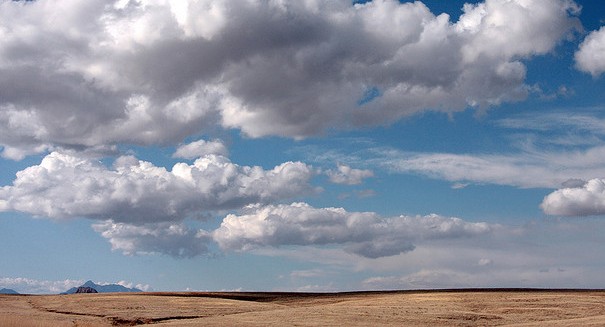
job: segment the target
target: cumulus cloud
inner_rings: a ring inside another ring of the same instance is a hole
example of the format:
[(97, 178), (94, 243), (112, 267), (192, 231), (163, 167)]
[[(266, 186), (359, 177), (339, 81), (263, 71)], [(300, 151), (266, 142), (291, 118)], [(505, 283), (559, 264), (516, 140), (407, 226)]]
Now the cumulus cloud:
[(374, 173), (370, 170), (366, 170), (356, 169), (350, 167), (346, 165), (339, 164), (337, 171), (329, 170), (325, 173), (328, 175), (330, 181), (337, 184), (356, 185), (361, 184), (364, 178), (374, 177)]
[(189, 228), (183, 224), (165, 223), (158, 223), (139, 225), (134, 225), (123, 223), (117, 223), (111, 220), (108, 220), (97, 224), (93, 224), (93, 229), (103, 237), (109, 240), (113, 250), (118, 250), (127, 255), (166, 254), (174, 257), (183, 258), (188, 258), (209, 253), (208, 252), (207, 242), (211, 240), (208, 234), (201, 230), (197, 231)]
[(579, 26), (577, 5), (569, 0), (539, 1), (515, 1), (490, 0), (474, 5), (466, 5), (458, 22), (452, 22), (447, 14), (436, 16), (421, 2), (404, 3), (394, 0), (379, 0), (353, 5), (350, 0), (284, 1), (205, 0), (201, 1), (112, 1), (38, 0), (34, 1), (4, 1), (0, 3), (0, 143), (4, 147), (3, 156), (16, 159), (56, 146), (76, 148), (123, 143), (136, 144), (173, 144), (216, 127), (236, 128), (253, 137), (276, 135), (298, 138), (321, 133), (328, 129), (383, 124), (424, 110), (459, 111), (471, 106), (485, 107), (526, 97), (524, 60), (549, 52), (567, 35)]
[(227, 149), (223, 143), (219, 140), (207, 141), (203, 140), (199, 140), (186, 144), (180, 145), (177, 149), (173, 155), (174, 158), (193, 159), (201, 157), (208, 155), (216, 155), (227, 156)]
[(575, 54), (576, 67), (580, 70), (591, 74), (591, 75), (596, 77), (605, 72), (605, 26), (588, 34), (584, 40), (580, 45), (578, 50)]
[(39, 165), (32, 166), (18, 172), (13, 184), (0, 188), (0, 211), (18, 211), (44, 217), (57, 218), (84, 217), (93, 219), (140, 224), (158, 222), (179, 221), (188, 217), (200, 217), (211, 210), (234, 209), (252, 203), (266, 203), (308, 194), (314, 191), (308, 182), (315, 173), (311, 167), (299, 162), (286, 162), (268, 171), (256, 166), (239, 166), (223, 156), (209, 155), (199, 158), (193, 164), (177, 163), (169, 170), (129, 156), (119, 157), (111, 169), (98, 162), (90, 159), (57, 152), (53, 152), (46, 156)]
[(239, 215), (231, 214), (225, 217), (219, 228), (212, 232), (212, 236), (223, 250), (247, 251), (261, 247), (275, 247), (291, 245), (311, 246), (316, 245), (343, 245), (346, 251), (366, 258), (376, 258), (395, 255), (413, 250), (416, 242), (432, 239), (444, 239), (470, 237), (489, 233), (493, 231), (494, 226), (484, 223), (476, 223), (466, 222), (460, 219), (436, 215), (420, 216), (403, 216), (384, 218), (372, 212), (348, 212), (341, 208), (314, 208), (304, 203), (294, 203), (290, 205), (248, 206), (246, 213)]
[(565, 188), (557, 190), (545, 197), (541, 205), (542, 210), (547, 214), (551, 215), (572, 216), (578, 216), (601, 215), (605, 214), (605, 179), (600, 178), (592, 179), (580, 186)]

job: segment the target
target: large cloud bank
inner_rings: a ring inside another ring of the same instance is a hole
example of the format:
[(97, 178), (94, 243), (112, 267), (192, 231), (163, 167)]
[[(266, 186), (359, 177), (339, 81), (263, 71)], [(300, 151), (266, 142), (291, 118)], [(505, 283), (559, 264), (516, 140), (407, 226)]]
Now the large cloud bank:
[(77, 148), (127, 143), (136, 144), (176, 144), (188, 136), (204, 133), (208, 128), (236, 128), (253, 137), (272, 135), (303, 137), (320, 133), (327, 129), (386, 123), (424, 110), (459, 111), (471, 106), (485, 107), (526, 97), (524, 59), (551, 51), (555, 45), (580, 24), (575, 15), (579, 8), (571, 1), (491, 0), (475, 5), (466, 5), (458, 22), (451, 22), (447, 14), (435, 16), (422, 2), (403, 3), (393, 0), (378, 0), (353, 6), (349, 0), (262, 1), (183, 0), (115, 1), (37, 0), (0, 2), (0, 140), (4, 156), (16, 159), (54, 147)]
[(223, 156), (209, 155), (197, 159), (193, 164), (177, 163), (170, 171), (130, 156), (119, 157), (111, 169), (93, 160), (57, 152), (53, 152), (46, 156), (41, 163), (18, 172), (14, 184), (0, 188), (0, 211), (18, 211), (34, 215), (60, 219), (65, 218), (80, 217), (138, 224), (177, 221), (187, 218), (200, 218), (209, 211), (225, 209), (236, 209), (251, 203), (268, 203), (312, 193), (314, 189), (307, 183), (315, 173), (311, 167), (299, 162), (286, 162), (268, 171), (260, 167), (239, 166)]
[(165, 222), (138, 224), (119, 222), (108, 220), (93, 224), (93, 229), (110, 242), (112, 249), (127, 255), (164, 254), (180, 258), (188, 258), (203, 255), (214, 255), (209, 245), (215, 242), (223, 252), (237, 251), (241, 252), (285, 246), (330, 247), (342, 249), (351, 254), (372, 259), (397, 255), (414, 250), (417, 243), (428, 243), (434, 241), (478, 237), (491, 234), (502, 227), (498, 225), (479, 222), (468, 222), (458, 218), (435, 215), (383, 217), (373, 212), (349, 212), (342, 208), (316, 208), (304, 203), (293, 203), (289, 205), (250, 205), (241, 210), (240, 214), (230, 214), (223, 218), (221, 225), (215, 230), (196, 229), (181, 222)]

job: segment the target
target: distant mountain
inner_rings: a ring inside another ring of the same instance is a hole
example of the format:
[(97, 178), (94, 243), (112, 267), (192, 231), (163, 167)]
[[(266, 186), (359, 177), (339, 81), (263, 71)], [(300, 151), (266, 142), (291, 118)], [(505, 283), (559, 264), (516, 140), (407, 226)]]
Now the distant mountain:
[(19, 294), (19, 293), (11, 289), (3, 288), (1, 289), (0, 290), (0, 294)]
[(77, 292), (78, 288), (91, 288), (95, 290), (99, 293), (130, 292), (143, 292), (142, 290), (135, 288), (128, 288), (121, 285), (115, 284), (103, 285), (99, 285), (89, 280), (89, 281), (78, 287), (74, 287), (60, 294), (73, 294)]

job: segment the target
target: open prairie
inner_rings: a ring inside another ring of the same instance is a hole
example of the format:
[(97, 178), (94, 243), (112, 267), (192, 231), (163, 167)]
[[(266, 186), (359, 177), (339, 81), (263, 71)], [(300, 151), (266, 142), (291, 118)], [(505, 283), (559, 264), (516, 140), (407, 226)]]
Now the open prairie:
[(0, 326), (127, 326), (149, 324), (156, 324), (160, 326), (274, 326), (293, 325), (297, 326), (384, 325), (424, 326), (429, 325), (466, 326), (488, 326), (492, 325), (521, 326), (605, 326), (605, 291), (551, 290), (449, 290), (445, 291), (410, 291), (331, 293), (219, 293), (214, 292), (196, 293), (140, 293), (134, 294), (116, 293), (58, 295), (0, 295)]

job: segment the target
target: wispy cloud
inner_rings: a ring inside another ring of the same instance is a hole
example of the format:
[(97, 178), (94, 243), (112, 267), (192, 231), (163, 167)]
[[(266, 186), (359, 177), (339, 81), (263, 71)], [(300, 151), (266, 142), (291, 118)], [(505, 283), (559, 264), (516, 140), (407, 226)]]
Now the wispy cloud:
[(451, 182), (453, 188), (462, 188), (474, 184), (488, 184), (503, 185), (524, 188), (558, 188), (573, 180), (588, 180), (605, 175), (605, 167), (602, 163), (602, 158), (605, 154), (605, 119), (601, 118), (600, 108), (577, 108), (572, 111), (565, 110), (543, 113), (520, 114), (494, 121), (492, 125), (504, 131), (504, 140), (510, 143), (505, 151), (496, 148), (482, 153), (422, 152), (407, 151), (366, 140), (351, 150), (339, 144), (319, 146), (308, 145), (297, 149), (308, 161), (322, 165), (328, 165), (334, 162), (345, 162), (349, 165), (361, 167), (374, 171), (384, 171), (394, 174), (417, 174)]
[(296, 270), (291, 272), (289, 276), (294, 279), (303, 279), (321, 277), (327, 274), (327, 272), (321, 269), (311, 269), (307, 270)]
[[(592, 137), (597, 137), (602, 138), (605, 134), (605, 119), (600, 116), (603, 108), (597, 107), (595, 108), (569, 108), (565, 110), (560, 109), (549, 112), (520, 114), (507, 118), (500, 119), (495, 122), (495, 126), (515, 130), (523, 130), (544, 135), (539, 140), (543, 142), (552, 142), (555, 135), (555, 140), (563, 139), (566, 137), (574, 138), (579, 135), (588, 140)], [(575, 144), (572, 142), (554, 142), (562, 144)]]
[[(605, 168), (601, 159), (605, 153), (605, 119), (601, 118), (600, 108), (584, 108), (576, 110), (557, 110), (553, 112), (522, 114), (495, 121), (495, 125), (512, 131), (511, 137), (512, 143), (518, 150), (505, 153), (475, 154), (440, 153), (412, 153), (384, 147), (369, 148), (370, 153), (375, 155), (375, 164), (399, 173), (416, 173), (453, 182), (455, 187), (472, 183), (506, 185), (525, 188), (558, 188), (570, 180), (587, 180), (605, 175)], [(523, 130), (526, 134), (516, 135)]]
[(605, 168), (601, 163), (600, 159), (605, 153), (605, 146), (592, 148), (585, 151), (533, 152), (523, 152), (513, 153), (506, 155), (478, 154), (426, 153), (408, 153), (392, 149), (384, 150), (376, 149), (377, 157), (376, 164), (394, 173), (411, 173), (424, 175), (433, 178), (449, 181), (459, 185), (470, 182), (474, 183), (504, 185), (526, 188), (557, 188), (567, 181), (573, 179), (590, 179), (596, 176), (605, 176)]

